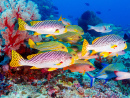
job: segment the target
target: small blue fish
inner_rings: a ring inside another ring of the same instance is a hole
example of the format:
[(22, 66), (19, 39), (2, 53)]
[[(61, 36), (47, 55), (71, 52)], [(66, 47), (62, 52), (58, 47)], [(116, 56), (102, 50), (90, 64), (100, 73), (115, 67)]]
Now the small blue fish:
[(117, 77), (116, 76), (114, 73), (115, 69), (117, 71), (127, 71), (126, 67), (121, 63), (116, 63), (112, 64), (101, 64), (105, 66), (98, 72), (98, 74), (94, 77), (86, 72), (86, 74), (90, 77), (91, 81), (90, 87), (92, 87), (93, 83), (95, 79), (96, 78), (100, 79), (104, 79), (105, 80), (104, 84), (110, 79)]

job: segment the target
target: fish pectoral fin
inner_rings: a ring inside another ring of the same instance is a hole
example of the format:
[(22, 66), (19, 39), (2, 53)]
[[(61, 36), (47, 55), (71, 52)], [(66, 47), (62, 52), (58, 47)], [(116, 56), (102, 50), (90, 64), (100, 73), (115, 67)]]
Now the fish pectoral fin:
[(64, 62), (61, 61), (61, 62), (57, 64), (55, 64), (59, 66)]
[(59, 29), (55, 29), (57, 30), (53, 33), (59, 33)]
[(116, 46), (117, 48), (117, 45), (113, 45), (110, 47), (115, 49)]
[(36, 32), (35, 31), (34, 35), (42, 35), (40, 33)]
[(49, 68), (48, 71), (53, 71), (59, 69), (57, 68)]
[(51, 34), (49, 34), (44, 37), (47, 37), (54, 36)]
[(69, 40), (73, 40), (73, 38), (70, 38), (68, 37)]
[(41, 69), (34, 66), (29, 69)]
[(104, 57), (106, 57), (110, 55), (112, 53), (110, 52), (104, 52), (103, 58)]

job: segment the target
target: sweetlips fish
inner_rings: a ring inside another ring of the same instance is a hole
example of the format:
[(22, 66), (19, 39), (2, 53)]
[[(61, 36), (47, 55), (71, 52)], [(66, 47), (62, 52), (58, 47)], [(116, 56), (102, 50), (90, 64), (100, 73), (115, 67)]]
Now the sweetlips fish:
[(68, 50), (66, 46), (61, 43), (56, 41), (44, 42), (37, 42), (36, 44), (30, 39), (29, 38), (28, 43), (32, 49), (33, 48), (36, 49), (40, 51), (63, 51), (68, 52)]
[(112, 24), (100, 23), (102, 24), (99, 24), (95, 26), (88, 25), (88, 30), (95, 30), (97, 32), (107, 33), (112, 31), (112, 28), (110, 28), (114, 25)]
[(74, 64), (71, 65), (63, 68), (63, 70), (68, 70), (68, 69), (72, 72), (76, 72), (83, 73), (83, 74), (87, 71), (91, 71), (95, 70), (95, 68), (93, 64), (88, 61), (80, 60), (75, 60)]
[(115, 80), (119, 80), (130, 79), (130, 73), (128, 72), (115, 71), (114, 72), (117, 77), (116, 76)]
[(78, 42), (79, 40), (79, 42), (83, 40), (82, 36), (78, 33), (76, 32), (67, 32), (65, 33), (60, 35), (56, 35), (56, 36), (52, 38), (57, 39), (60, 41), (64, 41), (67, 42), (71, 44), (74, 44)]
[(125, 41), (122, 37), (119, 36), (114, 34), (109, 34), (111, 35), (102, 36), (104, 37), (99, 37), (95, 39), (92, 41), (92, 45), (89, 45), (89, 44), (85, 38), (84, 40), (82, 50), (82, 56), (84, 56), (87, 52), (88, 50), (92, 50), (94, 51), (90, 54), (92, 55), (97, 53), (98, 52), (103, 52), (100, 54), (105, 54), (102, 56), (106, 57), (112, 53), (115, 52), (113, 53), (118, 53), (118, 52), (123, 50), (127, 48), (127, 45)]
[(62, 68), (70, 65), (73, 64), (74, 61), (71, 55), (71, 54), (68, 53), (63, 51), (54, 51), (42, 53), (37, 53), (39, 54), (34, 55), (30, 58), (28, 59), (30, 60), (25, 60), (21, 55), (16, 52), (17, 51), (12, 50), (12, 58), (10, 64), (11, 67), (26, 66), (34, 66), (29, 69), (33, 69), (44, 68), (49, 68), (48, 71), (52, 71), (57, 69), (58, 68)]
[(105, 81), (104, 84), (110, 79), (117, 77), (116, 76), (114, 72), (115, 70), (118, 71), (128, 71), (126, 67), (121, 63), (116, 63), (112, 64), (101, 64), (105, 66), (99, 71), (97, 75), (93, 77), (93, 76), (86, 72), (86, 74), (90, 77), (91, 81), (90, 87), (92, 87), (92, 86), (94, 82), (95, 78), (102, 79), (106, 80)]
[(35, 31), (34, 35), (46, 34), (50, 34), (46, 36), (48, 37), (49, 36), (55, 35), (59, 35), (64, 33), (67, 32), (67, 29), (66, 29), (64, 24), (61, 22), (57, 20), (50, 20), (38, 21), (34, 21), (30, 22), (31, 24), (31, 26), (30, 26), (25, 22), (21, 19), (19, 17), (18, 21), (19, 27), (18, 29), (23, 31), (26, 30)]
[(66, 26), (67, 30), (67, 31), (72, 32), (76, 32), (80, 34), (81, 35), (85, 34), (84, 33), (83, 29), (79, 26), (77, 25), (68, 25)]
[(65, 25), (71, 25), (71, 21), (69, 19), (63, 18), (62, 19), (62, 15), (61, 15), (58, 21), (63, 21), (61, 22)]

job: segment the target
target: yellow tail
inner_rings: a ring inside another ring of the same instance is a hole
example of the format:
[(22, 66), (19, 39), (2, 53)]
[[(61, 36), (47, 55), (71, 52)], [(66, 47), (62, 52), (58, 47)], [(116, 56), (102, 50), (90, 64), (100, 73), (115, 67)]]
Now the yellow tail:
[(87, 48), (88, 44), (89, 45), (88, 41), (85, 39), (84, 38), (82, 49), (82, 56), (84, 56), (87, 52), (88, 51)]
[(12, 50), (12, 58), (10, 64), (11, 67), (15, 67), (22, 66), (20, 63), (20, 61), (24, 60), (22, 56), (16, 52), (17, 51)]
[(18, 22), (19, 26), (18, 30), (19, 30), (23, 31), (28, 30), (24, 27), (28, 24), (22, 20), (23, 19), (18, 18)]
[(34, 44), (33, 40), (29, 39), (28, 41), (28, 45), (29, 44), (31, 48), (34, 48), (35, 42)]

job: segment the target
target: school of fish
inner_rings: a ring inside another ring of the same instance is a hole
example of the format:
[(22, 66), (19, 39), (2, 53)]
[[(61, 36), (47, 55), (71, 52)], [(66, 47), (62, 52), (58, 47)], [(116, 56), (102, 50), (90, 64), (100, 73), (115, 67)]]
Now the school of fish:
[[(95, 68), (93, 64), (86, 60), (96, 58), (99, 56), (107, 57), (111, 57), (125, 54), (124, 50), (127, 49), (127, 45), (125, 40), (121, 37), (118, 35), (114, 34), (110, 34), (108, 33), (112, 31), (112, 28), (113, 24), (110, 24), (102, 23), (95, 26), (88, 25), (88, 30), (94, 30), (97, 32), (106, 33), (109, 35), (98, 37), (92, 41), (92, 45), (88, 43), (87, 39), (84, 39), (84, 42), (83, 39), (84, 32), (83, 30), (80, 26), (76, 25), (72, 25), (71, 21), (69, 19), (63, 18), (62, 19), (62, 15), (58, 20), (52, 20), (36, 21), (32, 21), (31, 20), (30, 25), (23, 21), (23, 20), (19, 18), (18, 21), (19, 27), (18, 29), (22, 31), (34, 31), (34, 36), (44, 34), (48, 37), (52, 36), (54, 39), (54, 41), (44, 42), (35, 42), (34, 43), (32, 39), (27, 40), (30, 47), (38, 50), (38, 53), (29, 55), (28, 54), (27, 59), (24, 59), (20, 54), (13, 50), (12, 51), (12, 56), (10, 64), (11, 67), (30, 66), (31, 66), (30, 69), (48, 68), (48, 72), (49, 71), (57, 70), (59, 68), (63, 68), (63, 70), (69, 70), (72, 72), (76, 72), (83, 73), (84, 76), (85, 72), (91, 79), (91, 88), (92, 86), (95, 78), (104, 79), (107, 81), (109, 79), (116, 77), (116, 80), (118, 80), (130, 78), (130, 73), (128, 73), (125, 67), (125, 66), (120, 63), (112, 64), (103, 64), (104, 66), (95, 77), (92, 76), (87, 72), (95, 70)], [(77, 48), (69, 47), (68, 47), (63, 43), (69, 43), (72, 47), (72, 45), (76, 45)], [(81, 42), (80, 43), (83, 41), (83, 45), (80, 45), (76, 43)]]

